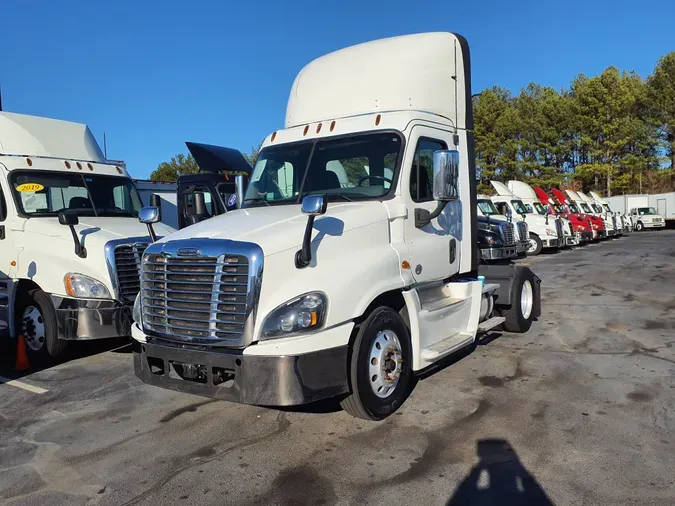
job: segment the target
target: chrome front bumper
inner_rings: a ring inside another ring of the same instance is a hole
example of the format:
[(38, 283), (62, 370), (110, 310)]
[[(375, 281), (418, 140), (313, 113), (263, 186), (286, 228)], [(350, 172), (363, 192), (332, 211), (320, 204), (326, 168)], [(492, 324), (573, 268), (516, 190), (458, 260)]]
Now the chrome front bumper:
[(564, 239), (553, 238), (547, 239), (549, 238), (543, 238), (542, 241), (543, 248), (557, 248), (561, 247), (564, 243)]
[[(299, 355), (269, 356), (247, 355), (238, 350), (207, 351), (181, 348), (170, 345), (147, 342), (143, 343), (132, 338), (135, 374), (145, 383), (164, 388), (238, 403), (265, 406), (280, 406), (299, 405), (344, 394), (349, 392), (347, 375), (348, 349), (346, 345)], [(175, 366), (182, 370), (201, 371), (199, 375), (190, 373), (194, 379), (183, 379), (178, 373)]]
[(518, 251), (517, 246), (504, 246), (506, 247), (482, 248), (480, 250), (482, 260), (493, 260), (506, 259), (511, 258), (517, 255)]
[(130, 336), (132, 316), (132, 308), (128, 306), (123, 306), (118, 301), (110, 300), (78, 299), (51, 295), (52, 301), (56, 311), (58, 334), (59, 339), (74, 340), (89, 340)]
[(652, 222), (653, 223), (647, 223), (643, 222), (644, 227), (647, 228), (661, 228), (665, 227), (665, 222), (660, 222), (656, 223)]

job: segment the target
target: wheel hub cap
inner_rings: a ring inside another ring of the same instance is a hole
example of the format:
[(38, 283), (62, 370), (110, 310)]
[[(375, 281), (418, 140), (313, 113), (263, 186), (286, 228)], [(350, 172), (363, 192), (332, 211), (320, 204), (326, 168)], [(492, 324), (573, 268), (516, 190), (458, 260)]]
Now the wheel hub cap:
[(521, 295), (521, 310), (523, 318), (527, 320), (531, 315), (533, 307), (533, 290), (531, 282), (527, 280), (522, 284)]
[(45, 330), (44, 319), (38, 308), (33, 306), (29, 306), (24, 309), (22, 320), (22, 333), (27, 346), (34, 351), (38, 351), (44, 346), (45, 340)]
[(397, 386), (400, 379), (403, 364), (401, 347), (399, 339), (393, 331), (389, 330), (384, 330), (377, 335), (371, 346), (369, 357), (369, 374), (370, 384), (373, 391), (379, 398), (384, 398), (391, 394)]

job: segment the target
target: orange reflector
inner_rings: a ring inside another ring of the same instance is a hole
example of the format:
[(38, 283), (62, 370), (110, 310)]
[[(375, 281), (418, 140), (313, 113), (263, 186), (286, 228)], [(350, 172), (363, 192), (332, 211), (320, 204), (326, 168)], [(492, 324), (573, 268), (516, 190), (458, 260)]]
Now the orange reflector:
[(401, 265), (402, 268), (407, 270), (410, 269), (410, 265), (408, 261), (403, 261)]
[(311, 319), (312, 325), (316, 325), (317, 321), (317, 314), (316, 312), (312, 312), (311, 315)]
[(80, 162), (76, 162), (76, 165), (79, 170), (82, 170), (82, 164), (81, 166)]
[(68, 167), (68, 169), (71, 168), (71, 164), (67, 161), (64, 162), (64, 163), (67, 169)]
[(121, 169), (120, 168), (116, 166), (117, 167), (115, 167), (118, 173), (121, 174), (123, 173)]
[(317, 135), (319, 133), (322, 127), (322, 125), (320, 122), (317, 126), (316, 131)]
[(93, 171), (94, 169), (91, 163), (88, 163), (87, 165), (90, 171)]
[(309, 125), (306, 125), (304, 129), (303, 135), (306, 135), (308, 133), (309, 129)]
[(375, 121), (375, 125), (378, 126), (380, 123), (381, 119), (381, 115), (379, 113), (376, 117)]
[(32, 166), (32, 162), (33, 163), (31, 159), (30, 158), (26, 158), (26, 162), (28, 166)]
[(332, 121), (330, 127), (330, 128), (331, 133), (334, 129), (336, 125), (336, 121)]
[(272, 135), (271, 138), (272, 143), (275, 139), (277, 134), (276, 130)]
[(17, 261), (11, 261), (10, 264), (13, 268), (14, 267), (17, 265), (16, 262)]

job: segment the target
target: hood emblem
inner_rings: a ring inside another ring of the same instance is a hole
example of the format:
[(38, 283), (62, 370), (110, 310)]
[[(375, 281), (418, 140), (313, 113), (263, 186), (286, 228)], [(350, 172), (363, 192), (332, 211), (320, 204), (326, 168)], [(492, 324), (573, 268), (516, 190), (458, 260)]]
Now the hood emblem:
[(198, 248), (188, 247), (186, 248), (179, 248), (177, 251), (178, 256), (201, 256), (201, 252)]

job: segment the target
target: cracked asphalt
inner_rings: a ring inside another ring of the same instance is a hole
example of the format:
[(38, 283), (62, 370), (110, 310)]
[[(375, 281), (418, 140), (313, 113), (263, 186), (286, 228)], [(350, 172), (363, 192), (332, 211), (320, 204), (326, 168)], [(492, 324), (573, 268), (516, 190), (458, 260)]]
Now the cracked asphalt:
[[(524, 260), (542, 280), (542, 316), (527, 334), (494, 334), (421, 381), (398, 413), (382, 423), (359, 421), (325, 403), (302, 410), (275, 410), (213, 401), (144, 385), (135, 378), (129, 348), (110, 350), (108, 344), (88, 349), (66, 363), (24, 376), (20, 381), (49, 390), (39, 394), (0, 384), (0, 503), (4, 505), (193, 505), (478, 504), (634, 505), (675, 504), (675, 331), (675, 230), (634, 233), (614, 241)], [(12, 374), (5, 366), (0, 375)]]

